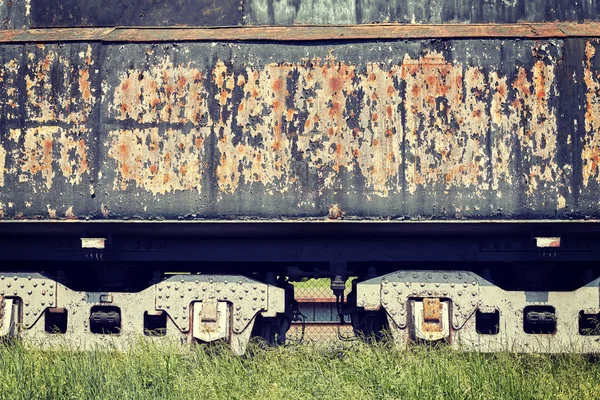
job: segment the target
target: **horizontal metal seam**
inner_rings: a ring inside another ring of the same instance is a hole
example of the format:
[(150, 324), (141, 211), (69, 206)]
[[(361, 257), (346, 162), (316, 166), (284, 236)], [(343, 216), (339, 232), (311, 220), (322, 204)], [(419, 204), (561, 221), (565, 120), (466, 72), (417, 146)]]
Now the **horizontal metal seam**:
[(178, 27), (173, 28), (133, 27), (95, 28), (61, 28), (0, 30), (0, 43), (56, 42), (66, 41), (73, 42), (164, 42), (187, 41), (292, 41), (398, 39), (457, 38), (528, 38), (533, 39), (579, 37), (600, 37), (600, 23), (553, 23), (483, 24), (454, 24), (432, 25), (397, 24), (355, 25), (336, 26), (328, 25), (301, 25), (285, 27), (272, 26), (262, 27), (236, 27), (194, 28)]

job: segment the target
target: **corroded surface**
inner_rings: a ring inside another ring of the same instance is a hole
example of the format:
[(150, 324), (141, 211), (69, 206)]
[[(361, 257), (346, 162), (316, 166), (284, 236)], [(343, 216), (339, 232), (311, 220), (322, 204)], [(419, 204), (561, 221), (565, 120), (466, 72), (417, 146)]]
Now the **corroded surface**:
[(424, 218), (447, 219), (484, 218), (580, 218), (597, 215), (598, 161), (598, 78), (595, 40), (569, 38), (539, 41), (483, 40), (369, 42), (307, 45), (232, 43), (225, 42), (166, 44), (91, 44), (3, 45), (0, 62), (0, 122), (0, 200), (5, 218), (303, 218)]
[(205, 0), (198, 1), (186, 0), (24, 0), (3, 0), (0, 4), (0, 16), (5, 27), (17, 28), (30, 23), (32, 27), (99, 26), (225, 26), (245, 25), (354, 24), (397, 22), (414, 24), (471, 23), (512, 23), (522, 21), (534, 22), (598, 20), (600, 13), (599, 4), (593, 0), (431, 0), (427, 1), (411, 0)]

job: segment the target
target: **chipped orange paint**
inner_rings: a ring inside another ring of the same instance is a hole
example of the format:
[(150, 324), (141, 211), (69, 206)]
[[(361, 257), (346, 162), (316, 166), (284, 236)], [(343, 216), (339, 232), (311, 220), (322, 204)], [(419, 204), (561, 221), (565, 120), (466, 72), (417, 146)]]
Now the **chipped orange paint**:
[(161, 122), (185, 124), (190, 123), (198, 124), (200, 120), (206, 112), (206, 92), (204, 88), (204, 77), (202, 71), (182, 65), (174, 65), (169, 59), (165, 59), (148, 70), (134, 70), (125, 72), (120, 75), (120, 81), (116, 88), (109, 110), (116, 112), (118, 120), (131, 120), (143, 123), (156, 123)]
[[(89, 59), (91, 55), (91, 49), (89, 45), (87, 52), (83, 52), (78, 55), (85, 63), (81, 66), (75, 66), (70, 58), (64, 57), (53, 47), (47, 48), (43, 46), (38, 49), (43, 50), (43, 58), (39, 60), (37, 52), (31, 51), (27, 53), (29, 73), (25, 77), (25, 81), (27, 96), (26, 108), (29, 120), (46, 124), (57, 121), (70, 123), (77, 127), (83, 132), (87, 130), (85, 124), (89, 119), (96, 97), (91, 87), (89, 71)], [(72, 96), (56, 88), (71, 88), (73, 80), (77, 82), (76, 87), (81, 96)], [(76, 79), (73, 79), (72, 74), (76, 74)]]
[[(24, 131), (17, 129), (10, 130), (10, 139), (19, 146), (23, 135), (23, 147), (16, 146), (12, 153), (12, 158), (18, 160), (18, 167), (15, 171), (20, 182), (30, 182), (35, 193), (41, 189), (40, 182), (48, 190), (52, 187), (56, 172), (56, 164), (66, 182), (76, 185), (82, 182), (83, 175), (89, 172), (87, 161), (87, 149), (82, 139), (76, 139), (78, 131), (68, 131), (62, 128), (54, 126), (44, 126), (36, 128), (29, 128)], [(42, 182), (34, 179), (38, 175), (42, 175)], [(54, 154), (60, 154), (60, 158), (55, 161)]]
[[(294, 123), (295, 111), (285, 108), (290, 95), (286, 87), (286, 82), (292, 66), (268, 65), (261, 71), (246, 68), (246, 76), (242, 75), (235, 76), (226, 70), (224, 64), (220, 63), (215, 71), (215, 79), (218, 89), (224, 94), (221, 98), (229, 99), (236, 80), (244, 92), (235, 119), (235, 124), (240, 127), (242, 135), (234, 144), (231, 128), (234, 122), (232, 114), (225, 118), (227, 102), (221, 104), (220, 120), (216, 127), (219, 133), (217, 146), (221, 155), (216, 172), (220, 189), (225, 192), (234, 192), (242, 181), (248, 184), (260, 182), (270, 188), (284, 192), (288, 190), (289, 175), (291, 158), (291, 146), (289, 124)], [(252, 143), (259, 135), (262, 139), (260, 145), (253, 145)]]
[(402, 67), (402, 77), (408, 88), (405, 101), (406, 113), (406, 136), (407, 152), (406, 179), (409, 191), (414, 194), (419, 186), (434, 187), (434, 183), (441, 183), (446, 186), (473, 187), (477, 195), (488, 189), (486, 165), (488, 161), (485, 149), (489, 118), (485, 106), (487, 89), (483, 73), (476, 67), (465, 68), (459, 64), (454, 64), (446, 60), (441, 53), (431, 52), (418, 59), (405, 57)]
[[(492, 92), (491, 112), (494, 135), (492, 139), (492, 188), (497, 189), (501, 180), (510, 185), (514, 178), (510, 167), (511, 161), (516, 157), (515, 144), (520, 148), (520, 162), (524, 169), (528, 198), (535, 199), (534, 193), (552, 187), (559, 203), (564, 200), (558, 192), (563, 183), (564, 170), (557, 161), (556, 153), (557, 145), (557, 111), (549, 102), (549, 95), (555, 91), (555, 78), (554, 63), (549, 64), (540, 60), (535, 63), (532, 70), (528, 71), (521, 67), (517, 67), (516, 77), (511, 84), (505, 77), (501, 77), (495, 72), (490, 73), (490, 85)], [(535, 56), (538, 49), (534, 48), (532, 52)]]
[(204, 167), (202, 163), (204, 156), (204, 147), (196, 146), (197, 140), (206, 138), (208, 134), (206, 129), (193, 129), (189, 132), (169, 128), (164, 134), (157, 127), (145, 129), (119, 130), (109, 132), (111, 140), (108, 156), (117, 162), (117, 171), (115, 181), (116, 188), (126, 190), (131, 182), (155, 194), (164, 194), (168, 192), (187, 190), (194, 190), (201, 192)]
[[(145, 123), (166, 122), (170, 128), (130, 129), (111, 134), (110, 154), (118, 166), (116, 186), (124, 189), (130, 180), (156, 194), (198, 186), (201, 179), (205, 140), (214, 133), (219, 157), (216, 172), (219, 191), (234, 194), (241, 184), (263, 184), (268, 193), (289, 191), (294, 183), (292, 163), (300, 163), (316, 172), (321, 183), (317, 190), (339, 188), (341, 174), (358, 168), (369, 191), (381, 197), (399, 191), (404, 179), (409, 192), (414, 193), (421, 187), (471, 188), (477, 197), (489, 189), (498, 189), (499, 182), (513, 183), (514, 143), (519, 143), (526, 170), (529, 195), (549, 182), (558, 187), (563, 172), (556, 163), (556, 111), (548, 101), (555, 88), (554, 63), (536, 62), (530, 72), (519, 66), (512, 77), (447, 60), (441, 53), (431, 51), (415, 59), (406, 56), (399, 63), (368, 63), (363, 71), (330, 55), (324, 59), (307, 59), (297, 63), (269, 64), (259, 68), (248, 65), (244, 71), (236, 72), (224, 61), (217, 61), (212, 71), (204, 72), (189, 65), (176, 65), (166, 57), (149, 71), (133, 70), (122, 74), (109, 107), (117, 119)], [(189, 129), (200, 124), (202, 117), (202, 133), (192, 135), (196, 150), (182, 151), (182, 145), (167, 135), (178, 135), (181, 123)], [(167, 139), (168, 145), (161, 147), (162, 165), (150, 161), (159, 144), (135, 145), (131, 138), (141, 141), (149, 135)], [(198, 158), (192, 167), (188, 162), (176, 168), (176, 174), (163, 172), (163, 165), (173, 165), (192, 155)], [(205, 87), (210, 79), (217, 89), (211, 99)], [(208, 110), (209, 101), (218, 104), (218, 111), (211, 115)], [(486, 149), (488, 140), (493, 143), (491, 158)], [(404, 178), (400, 174), (403, 161), (406, 165)], [(407, 158), (403, 160), (403, 139)], [(403, 97), (398, 88), (406, 87)], [(235, 90), (241, 95), (234, 100)]]
[(592, 180), (600, 184), (600, 117), (600, 102), (598, 99), (600, 95), (600, 73), (593, 67), (596, 55), (596, 48), (597, 42), (587, 42), (585, 51), (586, 57), (584, 64), (584, 80), (587, 88), (586, 97), (585, 130), (586, 132), (582, 154), (582, 164), (583, 184), (587, 187)]

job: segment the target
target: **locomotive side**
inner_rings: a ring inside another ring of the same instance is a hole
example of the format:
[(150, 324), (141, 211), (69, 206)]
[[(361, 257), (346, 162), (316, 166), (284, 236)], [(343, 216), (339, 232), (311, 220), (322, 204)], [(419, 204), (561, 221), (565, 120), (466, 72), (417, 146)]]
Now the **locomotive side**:
[[(0, 243), (2, 264), (3, 334), (52, 345), (58, 341), (84, 347), (110, 341), (124, 347), (134, 336), (156, 331), (155, 340), (207, 342), (224, 339), (240, 354), (253, 334), (281, 343), (295, 313), (291, 280), (328, 276), (342, 315), (350, 315), (357, 334), (372, 335), (388, 327), (398, 342), (443, 340), (460, 347), (488, 351), (510, 348), (521, 351), (598, 351), (596, 319), (600, 315), (598, 245), (600, 124), (597, 4), (534, 1), (458, 2), (441, 5), (398, 0), (394, 7), (354, 1), (341, 11), (339, 3), (254, 1), (242, 2), (121, 2), (105, 12), (83, 1), (53, 2), (33, 0), (0, 5), (3, 29), (0, 33)], [(345, 281), (356, 275), (353, 293), (344, 300)]]

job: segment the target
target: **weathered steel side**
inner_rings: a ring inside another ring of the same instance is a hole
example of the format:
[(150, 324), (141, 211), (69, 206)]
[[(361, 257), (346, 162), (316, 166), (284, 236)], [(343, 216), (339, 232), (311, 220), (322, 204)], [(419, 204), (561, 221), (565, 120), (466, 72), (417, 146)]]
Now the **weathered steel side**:
[(427, 0), (220, 0), (204, 0), (198, 1), (184, 0), (1, 0), (0, 6), (3, 28), (15, 28), (24, 26), (41, 27), (110, 26), (173, 26), (177, 25), (198, 26), (249, 25), (356, 24), (391, 22), (424, 24), (459, 23), (512, 23), (522, 21), (535, 22), (600, 20), (600, 4), (593, 0)]
[(422, 40), (314, 44), (233, 43), (121, 44), (81, 43), (2, 45), (0, 52), (0, 207), (4, 218), (161, 218), (316, 218), (550, 219), (599, 217), (600, 153), (598, 40), (573, 38), (537, 41), (523, 40)]

